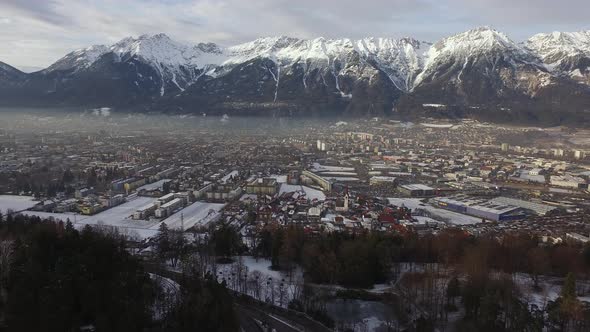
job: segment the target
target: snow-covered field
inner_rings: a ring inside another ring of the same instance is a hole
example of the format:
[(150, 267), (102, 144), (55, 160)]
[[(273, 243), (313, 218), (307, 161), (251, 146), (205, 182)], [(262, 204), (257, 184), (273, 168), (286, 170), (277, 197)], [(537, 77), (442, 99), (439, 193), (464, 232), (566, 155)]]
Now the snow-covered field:
[(287, 175), (271, 175), (270, 178), (272, 178), (276, 179), (278, 183), (286, 183), (287, 181)]
[(0, 213), (6, 213), (8, 209), (16, 212), (28, 209), (40, 202), (34, 200), (34, 198), (30, 196), (3, 195), (2, 195), (0, 195)]
[[(173, 228), (180, 229), (183, 223), (184, 224), (182, 228), (187, 229), (196, 225), (200, 226), (204, 226), (215, 220), (220, 216), (220, 211), (226, 204), (200, 202), (196, 202), (177, 212), (163, 221), (169, 228)], [(150, 228), (157, 230), (160, 226), (161, 222), (156, 224)], [(183, 219), (182, 223), (181, 219), (181, 215)]]
[(307, 198), (311, 200), (316, 199), (320, 200), (321, 201), (325, 200), (326, 196), (325, 195), (322, 191), (305, 186), (299, 185), (292, 185), (284, 183), (283, 184), (281, 184), (279, 195), (280, 194), (291, 192), (301, 192), (305, 193)]
[[(523, 300), (531, 304), (535, 304), (539, 308), (544, 308), (549, 302), (557, 299), (560, 295), (564, 280), (561, 278), (546, 276), (539, 276), (539, 290), (533, 290), (533, 282), (529, 274), (521, 273), (517, 273), (512, 276), (513, 280), (519, 289)], [(576, 281), (578, 290), (583, 289), (588, 290), (588, 283), (578, 280)], [(578, 299), (581, 301), (590, 302), (590, 296), (585, 295), (581, 297), (578, 292)]]
[[(303, 272), (301, 268), (297, 267), (290, 273), (275, 271), (270, 269), (271, 264), (270, 260), (262, 258), (257, 259), (251, 256), (235, 256), (233, 264), (217, 265), (217, 270), (216, 274), (219, 281), (225, 280), (229, 288), (239, 292), (244, 293), (263, 301), (272, 302), (277, 306), (286, 307), (290, 301), (299, 296), (299, 292), (301, 292), (303, 283)], [(247, 284), (238, 282), (236, 275), (247, 275)]]
[(242, 261), (244, 265), (248, 268), (248, 273), (252, 273), (255, 271), (259, 271), (262, 275), (266, 277), (266, 278), (271, 277), (275, 279), (280, 279), (284, 277), (280, 271), (271, 270), (270, 268), (271, 264), (271, 260), (260, 258), (256, 259), (255, 257), (249, 256), (242, 256)]
[[(22, 214), (65, 221), (69, 220), (75, 224), (77, 228), (81, 228), (86, 225), (103, 225), (116, 227), (123, 233), (142, 238), (147, 238), (156, 234), (161, 223), (157, 220), (133, 220), (132, 216), (136, 210), (156, 201), (156, 198), (148, 197), (134, 197), (127, 202), (94, 215), (89, 216), (73, 213), (55, 213), (32, 211), (21, 211)], [(201, 202), (195, 202), (164, 220), (170, 228), (181, 228), (181, 212), (184, 219), (184, 230), (196, 225), (205, 225), (217, 219), (220, 215), (220, 211), (226, 204), (221, 204)], [(26, 200), (16, 199), (0, 201), (8, 208), (13, 209), (33, 206), (35, 202), (28, 201), (28, 206)]]
[(413, 213), (416, 209), (420, 209), (425, 210), (431, 214), (431, 218), (435, 219), (439, 218), (440, 219), (445, 220), (452, 224), (462, 225), (467, 224), (481, 223), (481, 218), (471, 216), (462, 214), (447, 210), (438, 208), (426, 203), (422, 203), (421, 199), (413, 198), (387, 198), (391, 205), (392, 204), (398, 206), (404, 206), (411, 209)]
[(132, 235), (136, 235), (142, 238), (150, 237), (156, 234), (157, 230), (148, 229), (158, 223), (157, 221), (135, 220), (131, 218), (133, 214), (137, 209), (155, 201), (157, 198), (145, 197), (137, 197), (127, 202), (91, 216), (87, 216), (73, 213), (54, 213), (31, 211), (23, 211), (22, 214), (44, 218), (51, 218), (64, 221), (69, 220), (75, 223), (79, 229), (85, 225), (104, 225), (117, 227), (122, 232)]

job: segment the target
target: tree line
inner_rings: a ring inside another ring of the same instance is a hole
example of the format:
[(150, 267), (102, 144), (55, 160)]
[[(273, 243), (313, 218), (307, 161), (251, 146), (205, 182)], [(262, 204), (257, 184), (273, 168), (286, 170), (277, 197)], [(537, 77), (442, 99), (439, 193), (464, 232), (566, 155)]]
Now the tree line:
[[(126, 238), (109, 228), (95, 228), (87, 226), (78, 231), (70, 222), (63, 223), (18, 215), (8, 217), (0, 223), (0, 326), (7, 331), (196, 331), (200, 330), (237, 331), (238, 326), (233, 307), (233, 301), (226, 288), (211, 277), (204, 277), (199, 273), (183, 273), (174, 302), (165, 303), (157, 300), (163, 290), (158, 281), (147, 273), (141, 260), (129, 253)], [(166, 305), (165, 311), (159, 307)], [(164, 313), (160, 317), (155, 312)]]
[(259, 233), (254, 242), (253, 254), (270, 259), (274, 268), (288, 271), (299, 264), (304, 270), (306, 282), (336, 285), (357, 288), (370, 288), (375, 284), (402, 278), (396, 285), (395, 291), (401, 299), (403, 309), (411, 318), (421, 322), (426, 331), (433, 327), (434, 322), (440, 323), (446, 321), (449, 312), (456, 311), (460, 305), (464, 313), (458, 329), (462, 331), (484, 330), (489, 331), (540, 331), (545, 327), (555, 330), (583, 331), (590, 327), (590, 308), (573, 296), (560, 295), (558, 300), (550, 302), (546, 307), (532, 307), (525, 301), (517, 284), (518, 278), (527, 278), (532, 291), (539, 291), (541, 276), (576, 279), (587, 278), (590, 271), (590, 246), (563, 243), (554, 245), (543, 243), (538, 237), (525, 233), (478, 237), (470, 235), (459, 229), (449, 229), (436, 234), (421, 236), (415, 233), (391, 234), (364, 232), (352, 233), (306, 233), (303, 228), (295, 225), (281, 228), (266, 228)]

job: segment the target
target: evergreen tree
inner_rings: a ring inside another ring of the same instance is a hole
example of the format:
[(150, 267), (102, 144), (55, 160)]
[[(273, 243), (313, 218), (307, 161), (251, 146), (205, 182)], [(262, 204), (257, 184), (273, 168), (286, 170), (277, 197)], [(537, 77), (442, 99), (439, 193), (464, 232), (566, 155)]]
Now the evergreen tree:
[(567, 275), (564, 282), (564, 285), (561, 290), (561, 297), (565, 300), (572, 300), (576, 298), (576, 284), (575, 275), (571, 272), (567, 274)]
[(447, 300), (447, 304), (455, 304), (455, 298), (460, 295), (460, 283), (457, 277), (455, 275), (449, 282), (447, 286), (446, 294)]
[(156, 236), (156, 251), (158, 255), (161, 259), (167, 259), (171, 248), (169, 232), (168, 226), (163, 221), (159, 227), (158, 232)]

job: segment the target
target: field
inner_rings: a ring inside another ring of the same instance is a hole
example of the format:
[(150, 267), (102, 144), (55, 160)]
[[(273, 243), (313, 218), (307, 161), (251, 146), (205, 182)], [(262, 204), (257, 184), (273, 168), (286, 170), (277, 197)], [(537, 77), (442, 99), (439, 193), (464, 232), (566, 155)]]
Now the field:
[[(74, 213), (55, 213), (32, 211), (22, 211), (22, 214), (65, 221), (69, 220), (74, 223), (77, 228), (81, 228), (87, 225), (101, 225), (117, 227), (121, 233), (123, 233), (140, 238), (148, 238), (156, 234), (161, 222), (157, 220), (134, 220), (131, 218), (133, 214), (137, 209), (155, 201), (157, 198), (145, 197), (136, 197), (120, 205), (91, 216), (87, 216)], [(205, 225), (214, 220), (219, 216), (219, 212), (224, 206), (224, 204), (219, 204), (200, 202), (195, 202), (164, 220), (170, 228), (180, 228), (181, 224), (181, 213), (183, 214), (184, 222), (184, 228), (186, 229), (195, 225)], [(21, 210), (32, 207), (35, 202), (18, 197), (10, 196), (0, 196), (0, 205), (4, 209)]]
[(0, 195), (0, 213), (6, 213), (8, 209), (16, 212), (28, 209), (40, 202), (32, 200), (35, 198), (28, 196), (3, 195)]

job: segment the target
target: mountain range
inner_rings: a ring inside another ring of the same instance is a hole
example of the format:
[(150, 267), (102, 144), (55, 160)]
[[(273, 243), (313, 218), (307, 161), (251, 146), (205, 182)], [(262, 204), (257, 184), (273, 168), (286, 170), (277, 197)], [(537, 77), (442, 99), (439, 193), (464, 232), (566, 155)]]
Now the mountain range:
[(449, 118), (468, 117), (504, 122), (514, 121), (547, 124), (590, 124), (590, 32), (556, 32), (536, 35), (524, 42), (516, 43), (504, 34), (489, 27), (480, 27), (432, 43), (409, 38), (323, 39), (301, 39), (286, 37), (263, 38), (231, 47), (224, 47), (211, 43), (187, 45), (175, 41), (163, 34), (126, 38), (110, 46), (96, 45), (69, 53), (47, 68), (33, 73), (24, 73), (0, 61), (0, 104), (6, 106), (63, 106), (110, 107), (148, 111), (187, 113), (248, 114), (383, 116), (388, 115), (410, 118), (422, 116)]

